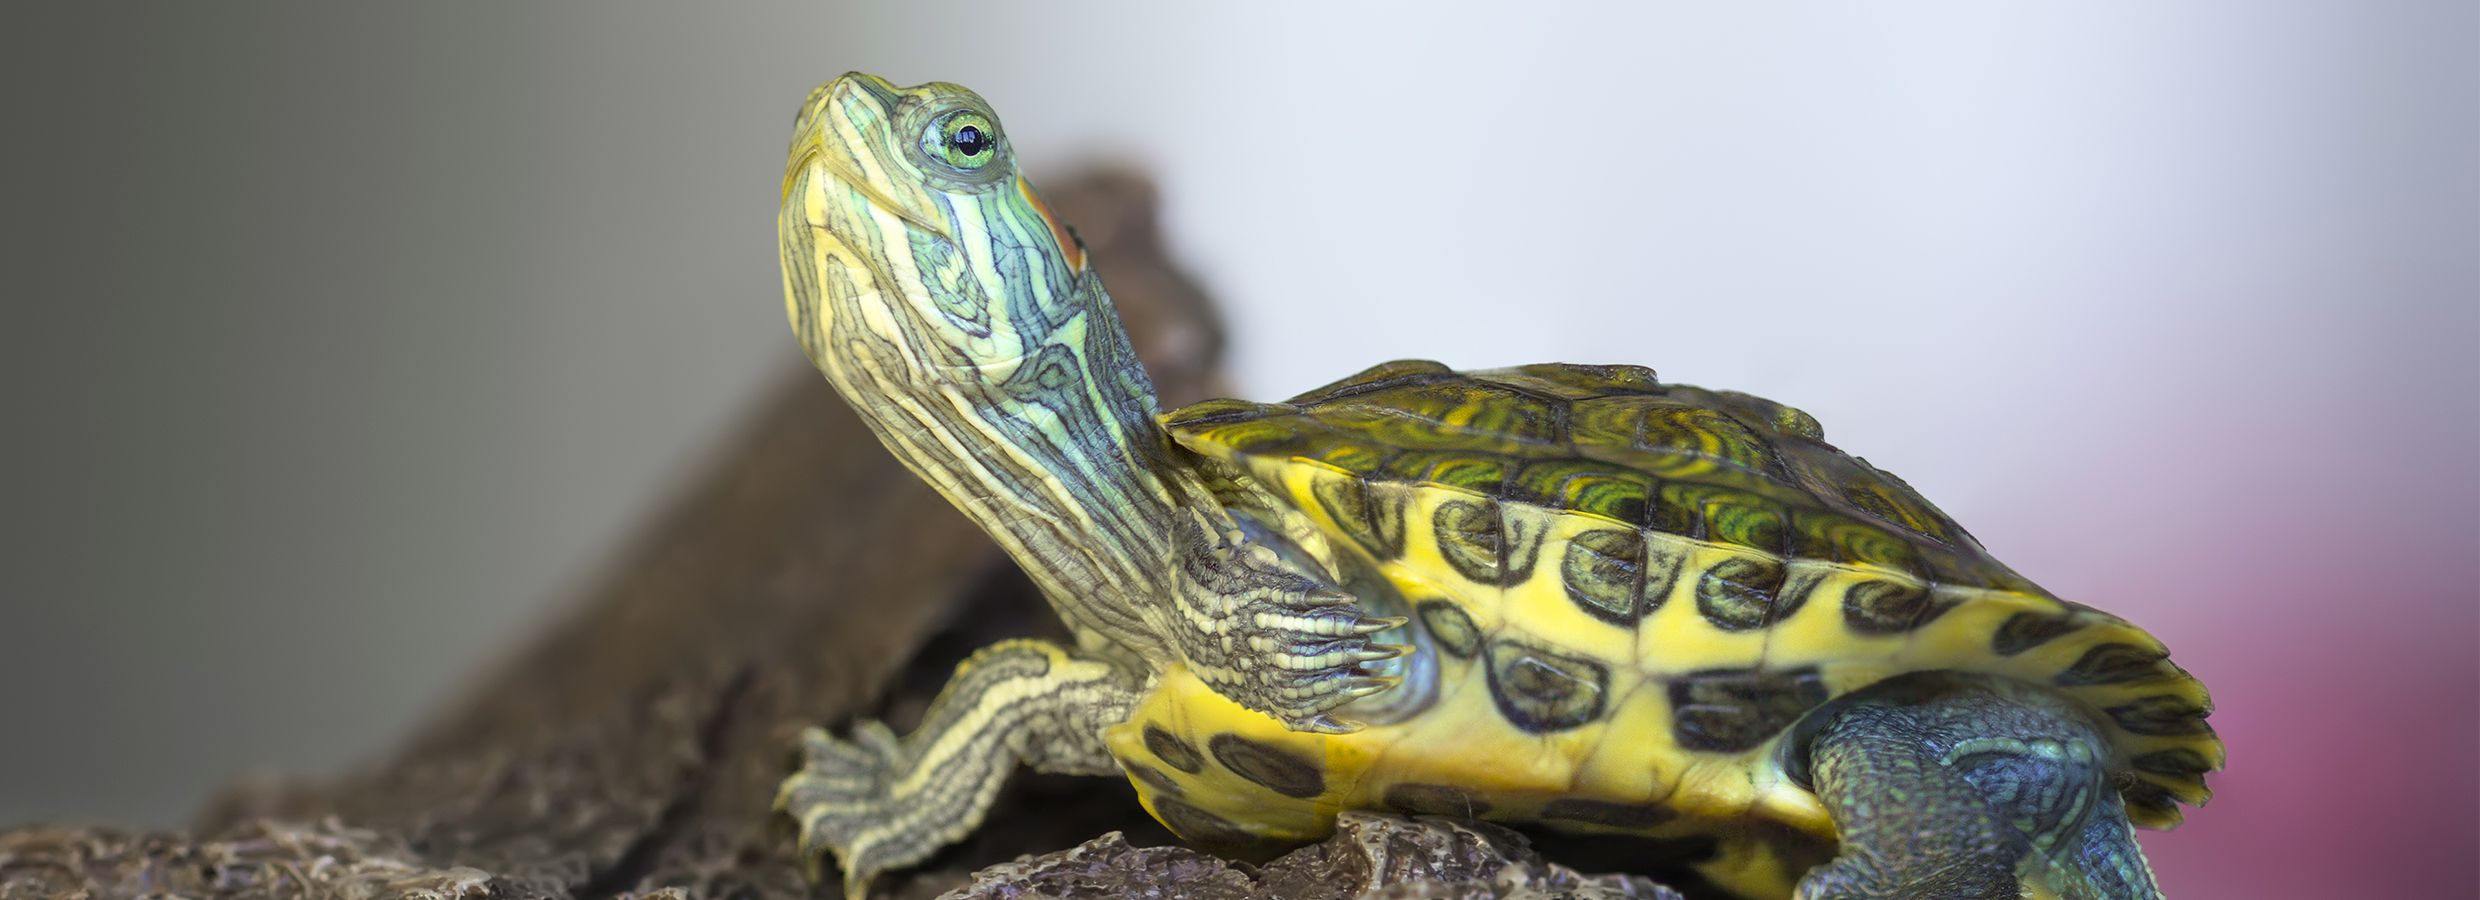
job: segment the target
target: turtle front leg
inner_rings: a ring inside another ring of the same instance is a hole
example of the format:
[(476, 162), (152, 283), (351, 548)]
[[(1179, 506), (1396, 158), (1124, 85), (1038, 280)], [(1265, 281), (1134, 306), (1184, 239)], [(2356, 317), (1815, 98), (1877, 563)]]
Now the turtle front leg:
[(2107, 739), (2083, 713), (2053, 694), (2014, 682), (1942, 674), (1907, 678), (1870, 689), (1814, 729), (1806, 761), (1814, 789), (1836, 821), (1843, 845), (1837, 858), (1807, 875), (1798, 886), (1799, 900), (1858, 898), (1922, 898), (1926, 900), (2045, 897), (2067, 900), (2157, 900), (2161, 897), (2107, 769)]
[(1121, 667), (1038, 640), (1010, 640), (981, 649), (963, 663), (926, 712), (919, 728), (900, 740), (882, 722), (864, 721), (847, 742), (814, 727), (802, 734), (803, 768), (782, 783), (775, 806), (799, 822), (799, 852), (814, 879), (819, 851), (833, 852), (844, 873), (845, 896), (858, 898), (874, 875), (916, 863), (979, 827), (1011, 771), (1020, 764), (1051, 774), (1110, 775), (1119, 771), (1099, 732), (1125, 718), (1139, 696), (1143, 678)]
[(1293, 730), (1343, 734), (1357, 727), (1328, 717), (1329, 712), (1353, 700), (1394, 686), (1396, 678), (1366, 674), (1362, 665), (1401, 656), (1408, 647), (1374, 644), (1372, 636), (1405, 623), (1401, 618), (1373, 616), (1277, 533), (1244, 517), (1217, 520), (1191, 509), (1181, 531), (1170, 629), (1185, 659), (1203, 682), (1240, 705), (1277, 717)]

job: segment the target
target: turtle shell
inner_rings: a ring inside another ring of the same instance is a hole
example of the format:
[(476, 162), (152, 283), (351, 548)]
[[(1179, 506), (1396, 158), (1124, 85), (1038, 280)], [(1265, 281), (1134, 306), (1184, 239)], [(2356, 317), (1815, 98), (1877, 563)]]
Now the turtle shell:
[[(1817, 421), (1798, 409), (1744, 394), (1661, 383), (1644, 367), (1552, 364), (1463, 374), (1426, 360), (1384, 364), (1280, 404), (1212, 400), (1168, 413), (1162, 421), (1178, 444), (1234, 470), (1311, 521), (1337, 555), (1385, 574), (1447, 663), (1472, 668), (1474, 691), (1443, 695), (1427, 716), (1479, 716), (1485, 707), (1519, 733), (1549, 738), (1606, 729), (1574, 752), (1593, 758), (1549, 780), (1583, 784), (1621, 745), (1678, 784), (1644, 788), (1672, 811), (1719, 818), (1762, 808), (1789, 785), (1774, 751), (1801, 715), (1834, 697), (1905, 672), (1948, 670), (1993, 674), (2051, 686), (2083, 702), (2112, 735), (2122, 794), (2137, 824), (2165, 828), (2208, 795), (2202, 776), (2223, 762), (2204, 691), (2149, 634), (2109, 614), (2058, 599), (1991, 558), (1967, 532), (1899, 479), (1827, 444)], [(1416, 765), (1399, 749), (1354, 780), (1370, 798), (1470, 779), (1453, 774), (1390, 786), (1387, 768)]]

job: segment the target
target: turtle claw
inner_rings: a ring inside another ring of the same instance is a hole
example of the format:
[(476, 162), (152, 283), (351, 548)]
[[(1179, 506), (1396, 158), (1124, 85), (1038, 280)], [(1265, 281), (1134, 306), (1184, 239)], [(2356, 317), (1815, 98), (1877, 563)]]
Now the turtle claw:
[(1386, 686), (1372, 684), (1363, 666), (1403, 656), (1410, 648), (1374, 641), (1380, 634), (1404, 627), (1407, 618), (1373, 615), (1304, 554), (1280, 550), (1275, 529), (1215, 528), (1202, 513), (1192, 510), (1185, 551), (1179, 561), (1175, 599), (1178, 647), (1196, 675), (1219, 693), (1251, 709), (1271, 715), (1296, 730), (1336, 733), (1358, 727), (1337, 722), (1323, 714)]
[(1349, 734), (1360, 730), (1361, 725), (1337, 720), (1325, 714), (1317, 714), (1287, 722), (1287, 726), (1295, 731), (1331, 735)]
[(1345, 681), (1337, 692), (1348, 701), (1388, 690), (1398, 685), (1401, 681), (1401, 677), (1389, 676), (1358, 676)]
[[(1332, 690), (1338, 701), (1336, 705), (1341, 706), (1363, 697), (1393, 689), (1403, 680), (1396, 676), (1355, 675), (1338, 680)], [(1294, 731), (1328, 734), (1347, 734), (1359, 731), (1365, 726), (1361, 722), (1339, 719), (1322, 712), (1290, 720), (1285, 724)]]
[[(1409, 621), (1408, 617), (1394, 616), (1363, 616), (1348, 627), (1353, 635), (1372, 635), (1400, 627)], [(1396, 656), (1410, 649), (1396, 645), (1382, 645), (1399, 647)]]
[(1383, 644), (1352, 652), (1348, 657), (1356, 664), (1383, 661), (1398, 658), (1408, 652), (1411, 648), (1405, 645)]

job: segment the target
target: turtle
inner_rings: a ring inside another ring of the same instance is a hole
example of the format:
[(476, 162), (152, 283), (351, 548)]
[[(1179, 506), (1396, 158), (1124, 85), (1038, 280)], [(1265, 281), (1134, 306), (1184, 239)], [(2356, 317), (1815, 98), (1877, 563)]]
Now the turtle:
[(2205, 690), (2152, 635), (2114, 615), (2056, 597), (2008, 568), (1904, 481), (1832, 446), (1809, 413), (1748, 394), (1666, 383), (1638, 365), (1547, 364), (1464, 372), (1430, 361), (1386, 362), (1277, 404), (1218, 399), (1164, 412), (1078, 239), (1026, 180), (996, 112), (977, 94), (948, 82), (906, 88), (853, 72), (813, 90), (798, 116), (777, 220), (788, 317), (807, 355), (893, 455), (985, 530), (1036, 584), (1074, 639), (1000, 641), (965, 659), (908, 735), (874, 721), (801, 733), (798, 765), (776, 795), (813, 875), (831, 854), (850, 895), (973, 831), (1014, 769), (1126, 778), (1146, 810), (1183, 841), (1232, 853), (1319, 839), (1344, 810), (1481, 820), (1530, 829), (1624, 836), (1649, 867), (1685, 870), (1715, 894), (1738, 897), (2159, 897), (2133, 828), (2174, 826), (2224, 761)]

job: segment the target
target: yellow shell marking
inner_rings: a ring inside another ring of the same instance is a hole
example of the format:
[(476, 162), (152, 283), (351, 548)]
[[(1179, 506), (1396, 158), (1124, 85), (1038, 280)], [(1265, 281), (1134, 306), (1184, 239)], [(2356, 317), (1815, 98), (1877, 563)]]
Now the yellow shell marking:
[[(1151, 812), (1174, 830), (1203, 843), (1321, 838), (1342, 809), (1375, 808), (1675, 839), (1704, 878), (1746, 896), (1787, 896), (1798, 873), (1830, 854), (1835, 829), (1819, 801), (1780, 769), (1776, 752), (1789, 723), (1815, 704), (1905, 672), (1954, 669), (2056, 685), (2122, 727), (2127, 704), (2166, 701), (2208, 709), (2202, 687), (2162, 660), (2159, 642), (2116, 618), (2029, 592), (1926, 584), (1911, 572), (1874, 564), (1795, 559), (1650, 530), (1599, 515), (1499, 500), (1479, 490), (1442, 483), (1366, 480), (1337, 457), (1248, 455), (1176, 428), (1174, 437), (1293, 503), (1342, 552), (1384, 575), (1414, 609), (1423, 609), (1438, 650), (1437, 696), (1425, 712), (1344, 735), (1298, 733), (1213, 693), (1183, 667), (1170, 668), (1129, 719), (1105, 734)], [(1574, 546), (1589, 565), (1614, 530), (1641, 535), (1647, 570), (1637, 608), (1615, 621), (1572, 596), (1561, 566)], [(2210, 769), (2222, 763), (2219, 742), (2174, 720), (2158, 734), (2114, 728), (2120, 762), (2167, 751)], [(2138, 823), (2159, 827), (2176, 821), (2174, 804), (2205, 799), (2194, 779), (2129, 771), (2163, 802), (2129, 807)], [(1508, 661), (1566, 690), (1545, 706), (1512, 710), (1491, 684), (1494, 665)], [(1338, 520), (1336, 497), (1358, 497), (1366, 516), (1402, 530), (1372, 539), (1392, 556), (1370, 552), (1371, 523)], [(1454, 625), (1466, 652), (1451, 652), (1439, 621)], [(1478, 516), (1496, 532), (1478, 545), (1468, 523)], [(1578, 671), (1594, 675), (1592, 691), (1560, 681)], [(2071, 673), (2099, 665), (2093, 684), (2075, 684)], [(1766, 601), (1752, 612), (1732, 606), (1743, 595)]]

